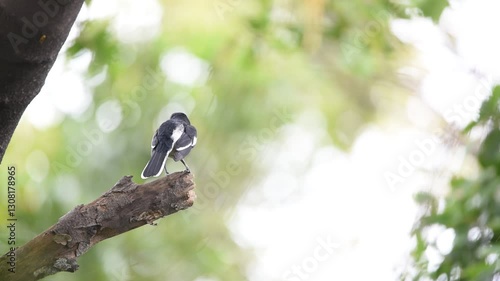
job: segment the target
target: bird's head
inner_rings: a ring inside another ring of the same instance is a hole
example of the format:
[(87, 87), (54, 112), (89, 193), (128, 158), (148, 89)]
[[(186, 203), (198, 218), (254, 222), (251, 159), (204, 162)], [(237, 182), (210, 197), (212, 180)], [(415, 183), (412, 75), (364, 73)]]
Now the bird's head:
[(171, 115), (171, 119), (172, 119), (184, 122), (188, 124), (189, 126), (190, 124), (190, 122), (188, 118), (185, 114), (181, 112), (176, 112), (178, 113), (174, 113)]

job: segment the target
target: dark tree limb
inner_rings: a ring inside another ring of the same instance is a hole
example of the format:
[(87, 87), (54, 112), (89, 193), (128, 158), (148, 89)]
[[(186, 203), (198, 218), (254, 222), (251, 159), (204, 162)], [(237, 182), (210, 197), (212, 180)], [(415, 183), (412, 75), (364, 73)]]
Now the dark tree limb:
[(0, 0), (0, 164), (2, 160), (13, 133), (25, 109), (42, 88), (48, 73), (55, 61), (83, 4), (84, 0)]
[(16, 273), (8, 272), (10, 258), (9, 253), (0, 257), (0, 280), (21, 281), (37, 280), (62, 271), (73, 272), (78, 269), (77, 258), (83, 254), (100, 241), (126, 232), (146, 224), (152, 224), (155, 220), (192, 206), (195, 198), (193, 177), (191, 173), (183, 172), (178, 172), (148, 183), (140, 185), (136, 184), (131, 181), (132, 176), (125, 176), (108, 191), (91, 203), (84, 205), (80, 205), (59, 219), (57, 223), (15, 251), (16, 267)]

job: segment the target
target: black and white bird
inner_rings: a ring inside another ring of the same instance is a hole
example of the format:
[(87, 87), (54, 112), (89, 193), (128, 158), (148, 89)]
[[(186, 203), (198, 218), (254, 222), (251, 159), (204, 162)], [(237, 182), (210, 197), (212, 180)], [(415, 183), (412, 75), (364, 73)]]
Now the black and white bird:
[(144, 179), (154, 176), (155, 177), (160, 176), (164, 167), (166, 174), (168, 174), (166, 167), (166, 161), (168, 157), (173, 158), (174, 161), (181, 161), (185, 167), (187, 172), (191, 172), (184, 159), (196, 144), (197, 140), (197, 131), (195, 127), (191, 125), (187, 116), (183, 113), (178, 112), (171, 115), (170, 119), (163, 123), (160, 126), (153, 137), (151, 145), (151, 158), (142, 172), (141, 177)]

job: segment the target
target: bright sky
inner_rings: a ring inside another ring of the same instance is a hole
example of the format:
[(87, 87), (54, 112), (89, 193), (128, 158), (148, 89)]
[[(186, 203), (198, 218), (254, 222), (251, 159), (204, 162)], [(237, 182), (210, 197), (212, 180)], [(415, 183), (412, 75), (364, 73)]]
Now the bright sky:
[[(252, 281), (285, 280), (308, 280), (315, 281), (338, 280), (396, 280), (396, 270), (404, 267), (412, 242), (409, 233), (419, 211), (412, 197), (417, 190), (425, 189), (440, 193), (447, 192), (436, 187), (445, 186), (449, 175), (463, 168), (464, 150), (461, 146), (450, 147), (436, 143), (437, 137), (430, 131), (421, 129), (428, 125), (430, 108), (458, 126), (463, 126), (475, 116), (482, 100), (488, 95), (492, 85), (500, 79), (500, 38), (494, 36), (500, 20), (496, 13), (500, 8), (500, 1), (452, 1), (452, 6), (443, 13), (438, 27), (429, 20), (416, 18), (408, 21), (393, 21), (393, 32), (405, 42), (414, 45), (418, 51), (418, 57), (401, 72), (422, 74), (423, 82), (416, 94), (422, 98), (410, 98), (407, 107), (408, 119), (413, 122), (405, 128), (392, 129), (375, 126), (366, 129), (353, 145), (352, 153), (346, 155), (332, 147), (324, 147), (314, 154), (314, 164), (301, 179), (290, 169), (273, 169), (273, 173), (248, 195), (233, 220), (232, 228), (242, 245), (257, 248), (257, 258), (250, 276)], [(283, 133), (283, 140), (294, 138), (294, 146), (309, 148), (319, 144), (303, 136), (321, 137), (323, 129), (312, 124), (322, 123), (305, 118)], [(437, 228), (432, 235), (438, 242), (439, 249), (427, 251), (428, 259), (439, 262), (439, 251), (446, 254), (451, 248), (454, 234)], [(273, 167), (301, 165), (300, 157), (305, 154), (285, 145)], [(391, 187), (384, 177), (389, 171), (399, 176), (398, 169), (405, 160), (417, 168), (412, 172), (403, 172), (403, 181)], [(317, 252), (325, 255), (314, 255), (317, 248), (323, 245), (317, 241), (330, 239), (338, 246), (331, 253)], [(456, 38), (457, 50), (450, 52), (448, 38), (443, 30)], [(445, 174), (433, 176), (424, 171), (444, 167)], [(266, 203), (257, 203), (262, 199), (273, 195)], [(424, 155), (421, 165), (419, 155)]]
[[(463, 168), (464, 150), (459, 146), (450, 150), (437, 141), (436, 134), (427, 129), (430, 118), (429, 107), (449, 121), (461, 127), (474, 117), (481, 102), (488, 94), (492, 84), (500, 79), (500, 38), (496, 35), (500, 20), (496, 13), (500, 8), (500, 2), (492, 0), (457, 1), (443, 13), (438, 27), (427, 19), (399, 20), (393, 22), (393, 31), (404, 42), (414, 45), (418, 51), (417, 58), (401, 69), (402, 73), (416, 74), (424, 79), (414, 98), (410, 98), (406, 108), (410, 123), (403, 127), (370, 126), (362, 133), (353, 145), (352, 152), (347, 154), (332, 147), (322, 147), (317, 150), (324, 133), (322, 116), (313, 110), (303, 113), (295, 123), (278, 132), (278, 142), (268, 144), (268, 148), (278, 152), (274, 161), (262, 161), (273, 165), (272, 173), (245, 196), (230, 225), (235, 238), (242, 246), (256, 249), (257, 260), (248, 272), (251, 281), (288, 280), (308, 280), (315, 281), (338, 280), (395, 280), (395, 269), (404, 267), (412, 242), (408, 234), (419, 211), (411, 196), (423, 187), (442, 193), (447, 190), (434, 187), (446, 184), (448, 175)], [(84, 86), (81, 76), (90, 61), (88, 54), (66, 65), (61, 58), (53, 68), (42, 91), (28, 108), (25, 117), (40, 129), (61, 121), (63, 112), (77, 116), (89, 105), (91, 96)], [(99, 18), (113, 15), (119, 11), (115, 26), (119, 36), (121, 30), (129, 31), (122, 40), (140, 40), (155, 35), (160, 17), (157, 1), (109, 1), (93, 1), (92, 7), (83, 11), (81, 17)], [(180, 83), (196, 83), (205, 78), (207, 64), (179, 48), (166, 55), (161, 64), (168, 76)], [(437, 229), (434, 237), (440, 241), (439, 251), (446, 252), (449, 248), (454, 235)], [(304, 166), (302, 159), (305, 151), (311, 151), (313, 161), (311, 166)], [(446, 167), (444, 175), (432, 176), (424, 171)], [(449, 38), (442, 31), (448, 32), (456, 41), (457, 50), (450, 52)], [(430, 251), (429, 258), (436, 260), (439, 255)], [(117, 107), (112, 102), (102, 106)], [(185, 65), (180, 70), (172, 66)], [(118, 127), (121, 118), (116, 117)], [(302, 147), (300, 152), (293, 147)]]

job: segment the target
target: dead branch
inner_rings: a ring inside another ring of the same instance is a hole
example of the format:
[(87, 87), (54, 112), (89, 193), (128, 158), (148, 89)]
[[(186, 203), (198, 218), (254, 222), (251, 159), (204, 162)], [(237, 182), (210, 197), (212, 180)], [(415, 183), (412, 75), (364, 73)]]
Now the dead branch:
[[(16, 250), (0, 257), (0, 280), (21, 281), (37, 280), (62, 271), (73, 272), (78, 269), (77, 258), (83, 254), (100, 241), (126, 232), (146, 224), (152, 224), (155, 220), (192, 206), (195, 198), (193, 177), (191, 173), (183, 172), (178, 172), (148, 183), (139, 185), (131, 181), (132, 176), (125, 176), (120, 180), (108, 191), (91, 203), (77, 206), (71, 211), (59, 219), (57, 223)], [(15, 274), (8, 270), (15, 265)]]

